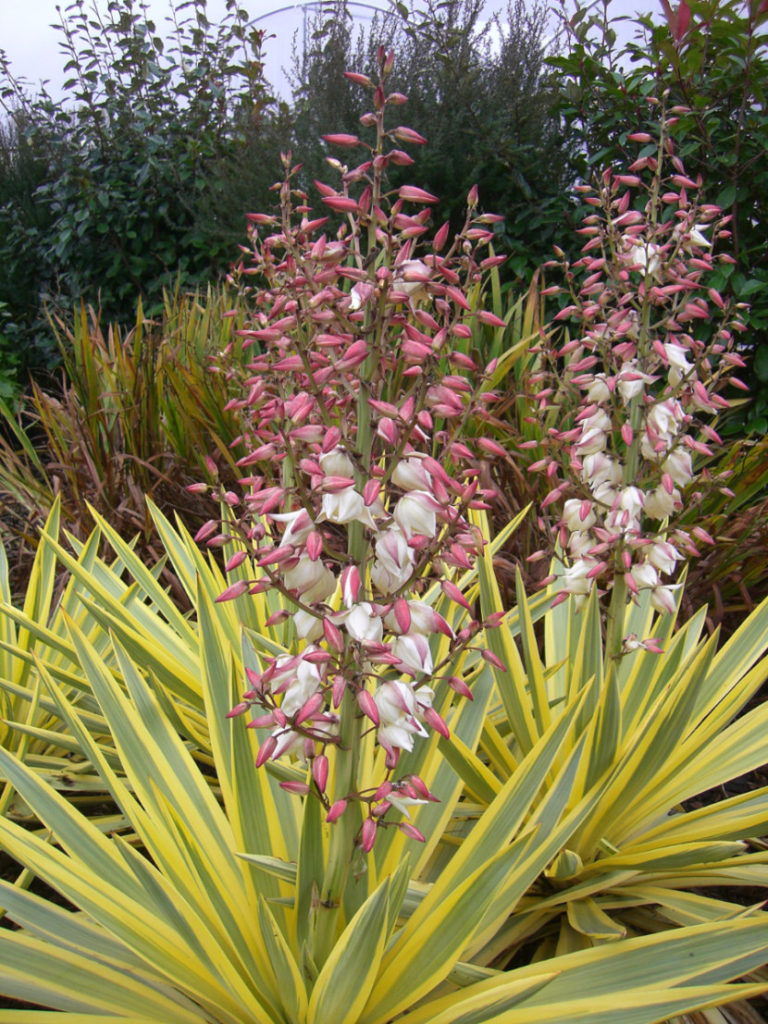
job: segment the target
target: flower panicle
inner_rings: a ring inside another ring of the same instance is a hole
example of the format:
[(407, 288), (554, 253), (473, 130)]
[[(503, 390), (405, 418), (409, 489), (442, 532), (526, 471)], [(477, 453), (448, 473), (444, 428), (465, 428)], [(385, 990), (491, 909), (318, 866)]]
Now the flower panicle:
[[(696, 478), (695, 454), (711, 455), (720, 438), (709, 420), (729, 404), (720, 393), (740, 361), (734, 345), (742, 326), (738, 314), (708, 282), (708, 277), (728, 255), (720, 250), (728, 235), (721, 209), (695, 198), (702, 183), (687, 176), (679, 156), (669, 157), (664, 142), (666, 112), (662, 109), (657, 159), (644, 158), (631, 165), (629, 173), (609, 167), (594, 186), (581, 186), (581, 197), (590, 209), (579, 232), (584, 240), (580, 258), (570, 264), (561, 249), (552, 265), (562, 270), (565, 286), (552, 289), (568, 297), (554, 321), (569, 325), (568, 332), (539, 347), (549, 366), (538, 378), (542, 413), (554, 405), (575, 410), (536, 445), (539, 457), (531, 470), (548, 474), (553, 484), (544, 505), (560, 511), (551, 524), (566, 561), (558, 579), (561, 592), (581, 604), (595, 586), (609, 593), (618, 586), (634, 599), (649, 591), (651, 606), (661, 614), (675, 611), (678, 567), (697, 553), (694, 532), (681, 527), (679, 519), (690, 503)], [(629, 139), (643, 145), (652, 137), (636, 131)]]
[[(213, 520), (198, 533), (200, 542), (216, 546), (236, 536), (243, 548), (227, 563), (235, 577), (218, 600), (242, 600), (271, 589), (281, 594), (283, 606), (268, 618), (268, 628), (280, 629), (290, 653), (263, 658), (261, 669), (247, 672), (247, 690), (230, 715), (247, 717), (260, 738), (257, 765), (289, 756), (308, 763), (307, 779), (288, 790), (323, 802), (328, 822), (340, 820), (351, 801), (367, 807), (358, 843), (370, 851), (378, 830), (392, 823), (389, 815), (434, 798), (419, 780), (397, 776), (399, 758), (432, 733), (450, 739), (450, 701), (472, 698), (470, 686), (454, 674), (457, 661), (483, 628), (455, 579), (473, 566), (485, 542), (470, 522), (469, 509), (489, 508), (494, 492), (480, 484), (482, 463), (504, 451), (492, 438), (468, 439), (465, 428), (471, 417), (485, 420), (494, 397), (486, 371), (454, 344), (472, 338), (478, 324), (504, 329), (505, 321), (477, 308), (473, 296), (487, 266), (495, 218), (480, 212), (476, 188), (469, 194), (466, 224), (451, 240), (447, 224), (438, 230), (434, 245), (421, 245), (437, 197), (411, 184), (388, 191), (385, 170), (413, 162), (401, 146), (422, 145), (424, 138), (402, 124), (388, 130), (384, 115), (406, 99), (385, 89), (393, 57), (379, 53), (379, 82), (350, 71), (346, 77), (372, 94), (373, 110), (361, 119), (362, 132), (324, 135), (331, 152), (365, 151), (363, 161), (350, 168), (334, 155), (328, 162), (340, 178), (336, 184), (316, 183), (324, 216), (314, 216), (290, 155), (285, 153), (279, 216), (249, 215), (249, 247), (234, 278), (253, 313), (238, 335), (247, 354), (240, 369), (227, 357), (216, 369), (241, 387), (228, 406), (242, 424), (239, 491), (232, 491), (225, 525)], [(330, 793), (328, 755), (351, 757), (341, 739), (349, 716), (383, 748), (386, 796), (348, 791)], [(334, 213), (340, 225), (333, 234), (326, 212)], [(376, 129), (373, 141), (362, 138), (366, 129)], [(417, 839), (418, 828), (411, 825), (403, 831)]]

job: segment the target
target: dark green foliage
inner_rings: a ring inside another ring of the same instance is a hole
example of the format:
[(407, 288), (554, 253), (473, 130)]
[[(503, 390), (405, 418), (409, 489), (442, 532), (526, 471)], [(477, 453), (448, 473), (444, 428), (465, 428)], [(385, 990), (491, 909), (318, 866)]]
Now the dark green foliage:
[(410, 12), (400, 3), (389, 17), (374, 19), (367, 31), (355, 36), (347, 5), (341, 2), (313, 24), (312, 45), (294, 67), (295, 154), (304, 164), (306, 181), (324, 175), (323, 160), (327, 154), (346, 162), (346, 152), (323, 146), (319, 138), (322, 131), (361, 133), (358, 118), (367, 110), (365, 94), (341, 77), (345, 69), (371, 73), (379, 44), (396, 54), (390, 85), (408, 98), (401, 121), (429, 139), (426, 148), (405, 146), (417, 160), (413, 166), (390, 169), (390, 184), (415, 183), (441, 198), (432, 218), (436, 226), (449, 217), (457, 228), (463, 219), (467, 193), (477, 183), (482, 209), (505, 216), (504, 245), (510, 251), (512, 275), (527, 281), (541, 261), (548, 257), (569, 208), (568, 164), (559, 120), (552, 112), (552, 88), (544, 61), (549, 16), (543, 3), (515, 0), (491, 22), (482, 22), (482, 0), (428, 0)]
[(683, 0), (674, 7), (662, 0), (663, 17), (658, 24), (650, 15), (636, 18), (637, 37), (622, 47), (617, 46), (615, 33), (609, 26), (609, 0), (604, 0), (604, 12), (589, 16), (583, 7), (568, 20), (569, 52), (550, 61), (561, 77), (561, 113), (582, 144), (574, 152), (575, 168), (584, 178), (603, 166), (625, 167), (645, 152), (626, 138), (633, 131), (651, 130), (656, 121), (656, 100), (667, 94), (668, 107), (680, 107), (672, 138), (689, 177), (703, 181), (703, 197), (733, 215), (729, 248), (737, 264), (721, 264), (715, 287), (736, 301), (747, 303), (745, 343), (754, 354), (749, 381), (755, 401), (731, 418), (730, 429), (765, 432), (768, 425), (768, 110), (765, 103), (768, 84), (768, 3), (753, 0)]
[[(80, 297), (99, 303), (106, 319), (130, 320), (139, 295), (151, 311), (161, 300), (163, 288), (179, 278), (185, 286), (216, 276), (228, 267), (243, 236), (244, 190), (263, 194), (279, 171), (278, 146), (272, 135), (271, 101), (260, 58), (262, 34), (249, 25), (247, 12), (230, 0), (222, 23), (215, 27), (206, 18), (206, 0), (175, 0), (169, 5), (171, 28), (159, 35), (142, 0), (108, 0), (105, 13), (83, 0), (75, 0), (61, 17), (62, 46), (66, 61), (65, 103), (58, 103), (45, 91), (30, 99), (2, 58), (0, 83), (9, 121), (0, 145), (0, 262), (5, 272), (0, 283), (0, 298), (28, 349), (38, 338), (51, 336), (44, 313), (45, 302), (68, 309)], [(26, 363), (40, 362), (27, 350)]]

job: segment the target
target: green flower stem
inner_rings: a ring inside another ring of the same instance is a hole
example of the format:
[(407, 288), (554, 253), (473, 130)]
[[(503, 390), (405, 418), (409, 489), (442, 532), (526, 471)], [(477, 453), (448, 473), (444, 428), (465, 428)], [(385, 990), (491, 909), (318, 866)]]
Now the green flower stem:
[[(331, 827), (328, 860), (325, 871), (314, 938), (313, 959), (319, 968), (325, 963), (337, 940), (342, 897), (347, 884), (361, 820), (360, 806), (355, 800)], [(362, 733), (362, 720), (352, 693), (347, 692), (341, 706), (340, 727), (341, 742), (337, 755), (333, 794), (333, 801), (343, 799), (357, 790), (357, 779)]]
[(625, 572), (617, 572), (614, 578), (606, 621), (605, 662), (606, 669), (605, 676), (607, 682), (617, 665), (622, 646), (624, 622), (628, 591)]
[[(350, 868), (358, 841), (361, 822), (360, 804), (353, 800), (331, 829), (329, 851), (321, 894), (321, 903), (316, 924), (313, 957), (316, 964), (322, 966), (337, 941), (342, 898), (349, 881)], [(359, 790), (358, 776), (364, 719), (359, 710), (353, 689), (348, 688), (340, 708), (340, 745), (337, 750), (336, 765), (331, 802), (343, 800)], [(371, 425), (371, 408), (369, 402), (369, 385), (376, 368), (375, 354), (371, 353), (360, 368), (360, 387), (358, 395), (356, 444), (360, 465), (356, 472), (361, 489), (367, 479), (366, 469), (370, 464), (373, 439)], [(369, 545), (361, 523), (353, 522), (348, 527), (348, 551), (351, 563), (359, 567), (364, 579)]]

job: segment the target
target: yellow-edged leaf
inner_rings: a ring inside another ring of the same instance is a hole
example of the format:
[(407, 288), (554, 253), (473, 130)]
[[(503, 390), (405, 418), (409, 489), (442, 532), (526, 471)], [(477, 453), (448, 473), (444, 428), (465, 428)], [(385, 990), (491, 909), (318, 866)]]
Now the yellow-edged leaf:
[(385, 879), (357, 911), (334, 946), (315, 983), (310, 999), (308, 1017), (309, 1024), (325, 1024), (332, 1021), (336, 1024), (356, 1024), (367, 1001), (377, 975), (387, 937), (387, 921), (390, 914), (389, 902), (391, 889), (389, 879)]

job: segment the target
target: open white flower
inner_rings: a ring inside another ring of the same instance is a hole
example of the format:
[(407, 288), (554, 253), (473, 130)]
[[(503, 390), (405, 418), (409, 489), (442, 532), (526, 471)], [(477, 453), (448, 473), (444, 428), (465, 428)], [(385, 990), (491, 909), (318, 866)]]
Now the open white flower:
[(386, 798), (389, 803), (403, 814), (410, 819), (410, 814), (407, 807), (416, 805), (429, 803), (426, 799), (407, 796), (396, 791), (391, 791)]
[(648, 562), (633, 566), (630, 573), (634, 582), (639, 590), (656, 587), (659, 583), (659, 577), (656, 568)]
[(652, 376), (639, 370), (636, 360), (628, 360), (623, 363), (617, 376), (617, 388), (624, 401), (628, 403), (634, 398), (643, 394), (646, 385), (655, 381)]
[(323, 637), (323, 623), (320, 617), (302, 609), (298, 609), (294, 614), (292, 618), (297, 636), (301, 639), (312, 641), (318, 640)]
[(398, 525), (408, 539), (416, 534), (433, 538), (437, 531), (436, 511), (441, 507), (430, 494), (425, 491), (408, 491), (395, 505), (394, 517)]
[(711, 248), (711, 243), (707, 237), (703, 233), (704, 225), (694, 225), (690, 230), (688, 234), (688, 238), (691, 243), (697, 246), (707, 248)]
[(432, 483), (431, 475), (424, 467), (423, 462), (424, 456), (420, 454), (414, 454), (399, 461), (392, 474), (392, 481), (399, 487), (407, 491), (424, 490), (430, 488)]
[(336, 578), (320, 559), (312, 560), (306, 555), (302, 555), (295, 566), (283, 572), (283, 580), (285, 587), (289, 590), (295, 590), (305, 602), (310, 603), (317, 601), (323, 601), (333, 593), (336, 587)]
[(595, 454), (604, 450), (606, 446), (608, 433), (613, 428), (609, 415), (599, 407), (594, 413), (580, 422), (581, 435), (574, 447), (580, 456)]
[(428, 641), (424, 635), (416, 633), (400, 635), (391, 642), (390, 647), (393, 655), (400, 660), (399, 668), (412, 674), (424, 673), (431, 674), (433, 667), (433, 663)]
[(357, 492), (354, 487), (350, 486), (341, 490), (323, 495), (321, 513), (318, 517), (318, 523), (325, 520), (339, 524), (345, 524), (358, 521), (376, 531), (376, 524), (371, 513), (371, 509), (366, 506), (362, 495)]
[(320, 455), (318, 461), (324, 474), (328, 476), (354, 477), (354, 465), (349, 457), (342, 448), (337, 446), (330, 451)]
[[(429, 734), (416, 717), (417, 709), (417, 698), (410, 684), (400, 681), (388, 681), (379, 686), (373, 698), (380, 718), (377, 734), (378, 741), (386, 750), (391, 751), (397, 748), (412, 751), (414, 735), (425, 737)], [(432, 690), (420, 686), (421, 703), (430, 707)]]
[(673, 614), (676, 609), (675, 593), (681, 586), (681, 584), (668, 584), (656, 586), (651, 590), (650, 601), (652, 607), (659, 612)]
[(561, 576), (563, 590), (572, 595), (576, 607), (580, 608), (593, 587), (594, 579), (587, 575), (597, 564), (596, 559), (582, 558), (576, 558), (571, 566), (565, 568)]
[(675, 387), (695, 369), (693, 365), (686, 359), (687, 351), (684, 347), (672, 342), (666, 342), (663, 346), (669, 362), (669, 373), (668, 375), (670, 384)]
[(628, 264), (650, 276), (656, 276), (661, 266), (660, 247), (653, 243), (649, 243), (625, 236), (626, 253), (625, 257)]
[(644, 512), (651, 518), (658, 520), (666, 519), (681, 507), (681, 494), (675, 487), (670, 494), (661, 484), (645, 496)]
[(314, 528), (314, 523), (305, 509), (300, 509), (286, 513), (270, 513), (270, 519), (287, 524), (281, 539), (281, 544), (291, 544), (297, 547), (303, 545), (307, 538)]
[(666, 575), (670, 575), (674, 572), (677, 561), (682, 560), (682, 556), (674, 546), (667, 541), (658, 541), (647, 548), (647, 559), (658, 571)]
[(376, 613), (373, 605), (369, 602), (361, 602), (348, 610), (343, 616), (343, 621), (350, 636), (355, 640), (361, 643), (381, 643), (383, 636), (383, 625), (381, 617)]
[(397, 291), (407, 293), (412, 303), (419, 300), (427, 295), (425, 286), (431, 278), (430, 268), (420, 260), (404, 260), (395, 270), (396, 276), (393, 281), (393, 288)]
[(581, 480), (590, 487), (594, 493), (599, 486), (606, 483), (615, 487), (622, 482), (622, 468), (616, 459), (602, 451), (585, 455), (582, 461)]
[(664, 461), (662, 465), (663, 472), (668, 473), (674, 482), (680, 486), (684, 486), (693, 478), (693, 470), (691, 454), (685, 450), (678, 448), (670, 453)]
[(595, 374), (594, 379), (587, 392), (587, 397), (589, 402), (599, 404), (610, 400), (611, 393), (605, 373)]
[[(587, 530), (597, 522), (591, 503), (583, 501), (577, 498), (574, 499), (569, 499), (564, 503), (563, 510), (563, 520), (570, 533)], [(586, 515), (582, 514), (586, 511)]]
[(398, 526), (393, 526), (378, 535), (374, 544), (375, 558), (371, 571), (371, 580), (375, 587), (384, 595), (390, 594), (398, 590), (410, 580), (413, 574), (414, 554), (403, 531)]

